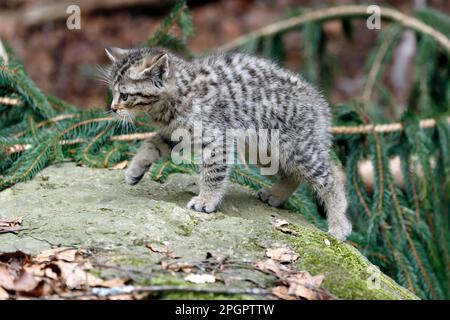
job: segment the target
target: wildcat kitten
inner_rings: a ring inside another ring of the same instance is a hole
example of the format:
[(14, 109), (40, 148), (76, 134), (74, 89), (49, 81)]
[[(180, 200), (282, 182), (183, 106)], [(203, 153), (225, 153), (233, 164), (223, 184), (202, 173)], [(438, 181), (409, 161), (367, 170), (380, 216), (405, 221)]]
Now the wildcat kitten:
[[(143, 142), (125, 175), (126, 184), (134, 185), (139, 182), (152, 163), (171, 153), (171, 134), (175, 129), (184, 128), (192, 132), (195, 122), (201, 122), (204, 132), (214, 136), (214, 132), (232, 129), (266, 128), (279, 130), (279, 180), (273, 187), (260, 190), (258, 194), (259, 198), (270, 205), (278, 207), (284, 203), (296, 189), (301, 181), (309, 182), (325, 206), (330, 233), (343, 241), (351, 232), (351, 224), (346, 215), (347, 203), (343, 184), (330, 160), (331, 137), (327, 130), (330, 120), (329, 108), (323, 97), (295, 73), (285, 70), (266, 60), (238, 53), (209, 56), (187, 61), (161, 48), (143, 48), (129, 49), (109, 48), (105, 51), (113, 63), (109, 75), (109, 81), (113, 96), (111, 109), (123, 118), (143, 113), (150, 115), (159, 130), (157, 136)], [(229, 171), (228, 165), (204, 155), (200, 177), (200, 194), (189, 201), (188, 208), (209, 213), (215, 211), (223, 198)], [(214, 149), (219, 142), (214, 139), (202, 142), (202, 149)]]

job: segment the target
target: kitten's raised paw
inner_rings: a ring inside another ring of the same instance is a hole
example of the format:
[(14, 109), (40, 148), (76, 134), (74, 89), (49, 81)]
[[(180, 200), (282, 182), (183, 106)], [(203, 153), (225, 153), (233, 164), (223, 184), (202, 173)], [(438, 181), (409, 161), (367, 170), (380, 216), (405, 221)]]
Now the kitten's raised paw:
[(215, 200), (208, 200), (200, 196), (195, 196), (197, 197), (193, 197), (189, 202), (188, 201), (187, 208), (200, 212), (204, 212), (209, 213), (216, 211), (219, 203), (219, 201)]
[(257, 195), (260, 200), (274, 207), (278, 207), (282, 206), (285, 201), (285, 200), (278, 197), (272, 194), (270, 189), (267, 189), (265, 188), (258, 191)]
[(125, 182), (129, 185), (133, 186), (137, 184), (141, 180), (145, 173), (145, 171), (141, 173), (138, 173), (134, 172), (131, 168), (125, 171)]

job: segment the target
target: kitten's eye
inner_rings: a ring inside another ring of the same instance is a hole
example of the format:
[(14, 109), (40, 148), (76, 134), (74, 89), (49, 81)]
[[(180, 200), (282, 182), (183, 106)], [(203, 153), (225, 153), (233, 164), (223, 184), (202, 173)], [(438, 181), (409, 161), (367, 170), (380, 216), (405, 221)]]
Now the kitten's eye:
[(120, 100), (125, 102), (126, 101), (128, 100), (128, 94), (124, 93), (120, 93)]

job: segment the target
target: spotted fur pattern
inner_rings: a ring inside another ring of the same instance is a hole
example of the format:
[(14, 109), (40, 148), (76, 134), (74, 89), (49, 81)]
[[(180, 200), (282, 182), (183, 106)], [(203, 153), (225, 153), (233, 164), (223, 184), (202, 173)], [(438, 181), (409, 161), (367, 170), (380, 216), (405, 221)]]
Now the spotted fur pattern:
[[(303, 181), (313, 187), (326, 209), (330, 233), (340, 239), (345, 239), (351, 232), (351, 224), (346, 215), (347, 203), (343, 185), (330, 160), (331, 137), (327, 130), (330, 122), (330, 113), (328, 105), (320, 93), (302, 79), (299, 75), (284, 69), (269, 61), (243, 54), (231, 53), (209, 56), (188, 61), (162, 49), (156, 48), (123, 49), (109, 48), (107, 53), (113, 63), (108, 77), (113, 94), (112, 109), (122, 116), (143, 113), (149, 114), (160, 130), (157, 136), (143, 143), (126, 173), (126, 182), (133, 185), (139, 181), (152, 163), (170, 152), (170, 135), (176, 128), (184, 128), (192, 132), (195, 122), (201, 122), (204, 133), (213, 137), (207, 141), (202, 141), (202, 150), (215, 150), (220, 139), (215, 139), (217, 132), (223, 132), (228, 129), (279, 129), (279, 182), (271, 188), (262, 190), (257, 194), (261, 200), (273, 206), (281, 206)], [(229, 166), (204, 155), (200, 178), (200, 194), (188, 202), (188, 207), (197, 211), (214, 212), (224, 198)]]

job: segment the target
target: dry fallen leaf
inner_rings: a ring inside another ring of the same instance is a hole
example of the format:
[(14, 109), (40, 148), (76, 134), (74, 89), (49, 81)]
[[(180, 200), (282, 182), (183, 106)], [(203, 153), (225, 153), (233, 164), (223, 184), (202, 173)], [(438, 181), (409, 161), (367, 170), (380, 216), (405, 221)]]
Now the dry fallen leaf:
[(276, 219), (274, 223), (274, 226), (277, 228), (288, 225), (290, 223), (286, 220), (280, 219)]
[(255, 263), (255, 267), (259, 270), (266, 273), (274, 275), (280, 278), (281, 278), (290, 273), (290, 270), (288, 269), (284, 266), (277, 262), (272, 259), (268, 259), (264, 261), (260, 261)]
[(312, 276), (308, 271), (302, 271), (292, 276), (288, 277), (286, 281), (288, 282), (289, 286), (288, 293), (295, 296), (306, 299), (311, 300), (315, 300), (318, 298), (316, 293), (320, 287), (324, 279), (323, 275)]
[(275, 228), (280, 231), (287, 234), (297, 235), (298, 233), (297, 231), (293, 230), (288, 227), (289, 223), (287, 220), (277, 219), (276, 219), (274, 223)]
[(103, 280), (87, 272), (89, 270), (81, 264), (77, 263), (70, 263), (63, 261), (58, 261), (53, 263), (55, 265), (59, 268), (60, 272), (61, 281), (70, 289), (81, 289), (88, 286), (91, 287), (102, 286)]
[(294, 252), (290, 249), (289, 248), (281, 247), (282, 248), (277, 248), (267, 249), (266, 252), (266, 256), (276, 261), (278, 261), (282, 263), (290, 263), (294, 262), (298, 259), (299, 255)]
[(161, 261), (161, 267), (164, 269), (174, 272), (178, 272), (191, 273), (194, 269), (195, 268), (191, 263), (187, 262), (175, 262)]
[(0, 233), (10, 233), (8, 232), (16, 233), (21, 230), (22, 222), (23, 220), (20, 216), (19, 218), (9, 219), (0, 219)]
[(316, 295), (313, 289), (305, 287), (305, 286), (298, 284), (291, 284), (288, 290), (288, 294), (291, 295), (301, 298), (309, 300), (316, 300)]
[(42, 252), (33, 259), (35, 261), (40, 263), (41, 262), (48, 262), (52, 261), (61, 260), (68, 262), (72, 262), (76, 261), (77, 257), (77, 254), (81, 254), (81, 251), (77, 249), (71, 248), (62, 247), (60, 248), (46, 250)]
[(27, 292), (31, 291), (35, 289), (40, 282), (34, 278), (32, 274), (23, 269), (23, 265), (28, 262), (29, 258), (30, 257), (20, 252), (15, 252), (13, 253), (8, 253), (0, 254), (0, 287), (6, 290), (15, 291), (20, 291)]
[[(264, 261), (259, 261), (254, 264), (255, 268), (265, 273), (270, 274), (278, 278), (277, 282), (278, 286), (272, 289), (273, 295), (281, 299), (287, 300), (300, 299), (317, 300), (334, 299), (331, 295), (324, 290), (320, 288), (324, 279), (323, 275), (312, 276), (308, 271), (296, 271), (293, 263), (299, 256), (286, 248), (277, 248), (275, 249), (267, 249), (266, 255), (271, 258)], [(289, 262), (291, 267), (289, 268), (281, 263)]]
[(184, 278), (187, 281), (198, 284), (210, 283), (214, 283), (216, 280), (215, 276), (208, 274), (190, 274)]
[(279, 298), (285, 300), (296, 300), (296, 297), (289, 295), (288, 290), (289, 289), (285, 286), (278, 286), (272, 289), (273, 296), (274, 295)]
[(161, 253), (165, 255), (167, 257), (175, 259), (180, 258), (180, 256), (175, 255), (173, 251), (167, 246), (159, 246), (155, 244), (148, 244), (145, 246), (153, 252), (157, 253)]
[(127, 168), (128, 164), (128, 160), (124, 160), (124, 161), (118, 163), (112, 167), (111, 166), (111, 170), (122, 170), (126, 168)]
[(33, 259), (21, 252), (0, 254), (0, 295), (5, 296), (4, 290), (13, 291), (16, 295), (23, 296), (31, 296), (40, 297), (45, 296), (70, 294), (73, 290), (84, 290), (89, 287), (120, 287), (124, 285), (127, 280), (119, 279), (104, 280), (89, 273), (89, 270), (93, 268), (91, 264), (84, 256), (83, 251), (71, 248), (58, 248), (45, 251), (38, 255)]

